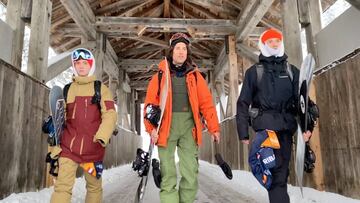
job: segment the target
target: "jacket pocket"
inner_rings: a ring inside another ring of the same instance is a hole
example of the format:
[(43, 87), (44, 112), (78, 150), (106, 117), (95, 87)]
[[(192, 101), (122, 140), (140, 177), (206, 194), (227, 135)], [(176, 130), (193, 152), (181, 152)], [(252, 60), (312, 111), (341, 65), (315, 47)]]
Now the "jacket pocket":
[(76, 103), (74, 102), (72, 103), (70, 103), (66, 105), (66, 118), (67, 120), (74, 119), (75, 119)]
[(95, 136), (88, 136), (84, 135), (86, 136), (83, 139), (83, 143), (81, 153), (81, 155), (95, 155), (99, 153), (103, 148), (101, 144), (93, 141), (94, 137)]

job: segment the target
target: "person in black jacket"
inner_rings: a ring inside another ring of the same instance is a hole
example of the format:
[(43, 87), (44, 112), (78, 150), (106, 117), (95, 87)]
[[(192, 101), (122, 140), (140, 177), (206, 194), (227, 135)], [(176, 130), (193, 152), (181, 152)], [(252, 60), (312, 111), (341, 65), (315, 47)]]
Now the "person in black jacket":
[[(280, 31), (273, 29), (268, 29), (260, 37), (259, 42), (259, 46), (261, 53), (259, 57), (259, 62), (251, 67), (246, 71), (240, 95), (237, 102), (237, 113), (236, 118), (238, 135), (243, 144), (249, 144), (249, 140), (248, 127), (250, 123), (255, 132), (263, 130), (272, 130), (276, 132), (280, 145), (280, 149), (274, 149), (276, 165), (271, 171), (273, 178), (271, 186), (268, 190), (270, 203), (286, 203), (290, 202), (287, 192), (287, 180), (289, 173), (289, 165), (291, 154), (292, 136), (295, 132), (297, 128), (296, 115), (297, 111), (296, 98), (298, 98), (299, 75), (299, 71), (295, 66), (288, 63), (287, 56), (284, 52), (283, 36)], [(303, 134), (305, 141), (309, 140), (312, 132), (308, 131)]]

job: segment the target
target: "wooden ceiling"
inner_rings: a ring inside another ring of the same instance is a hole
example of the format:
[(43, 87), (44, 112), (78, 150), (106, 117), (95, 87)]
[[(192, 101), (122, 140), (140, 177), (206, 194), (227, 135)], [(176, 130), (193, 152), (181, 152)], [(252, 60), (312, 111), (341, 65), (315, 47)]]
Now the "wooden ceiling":
[[(223, 47), (226, 35), (235, 34), (237, 30), (236, 23), (249, 2), (254, 2), (254, 0), (132, 0), (86, 0), (89, 4), (93, 12), (96, 17), (96, 21), (93, 25), (97, 31), (105, 34), (113, 49), (119, 59), (118, 63), (129, 67), (127, 73), (132, 81), (146, 81), (151, 77), (153, 69), (149, 68), (153, 59), (161, 59), (165, 54), (168, 47), (168, 41), (172, 34), (176, 32), (187, 32), (192, 38), (191, 47), (194, 59), (198, 61), (200, 67), (212, 69)], [(82, 37), (82, 30), (74, 21), (60, 0), (52, 0), (53, 4), (52, 9), (51, 31), (50, 42), (51, 47), (59, 54), (80, 45), (82, 40), (87, 40)], [(272, 27), (281, 29), (282, 25), (280, 4), (280, 0), (275, 0), (264, 16), (257, 25), (246, 37), (247, 45), (255, 47), (257, 38), (265, 28)], [(321, 0), (323, 9), (325, 10), (336, 1), (334, 0)], [(174, 18), (180, 21), (167, 21), (168, 18)], [(138, 17), (135, 20), (127, 17)], [(6, 4), (8, 0), (0, 0)], [(119, 17), (115, 20), (110, 17)]]

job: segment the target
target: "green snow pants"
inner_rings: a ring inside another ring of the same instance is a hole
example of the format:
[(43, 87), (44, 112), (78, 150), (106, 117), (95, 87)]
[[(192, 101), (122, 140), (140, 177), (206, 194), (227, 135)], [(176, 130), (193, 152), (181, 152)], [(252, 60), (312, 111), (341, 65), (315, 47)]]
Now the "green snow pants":
[[(171, 124), (170, 135), (168, 139), (167, 147), (158, 147), (162, 180), (161, 184), (160, 197), (162, 203), (194, 203), (198, 188), (198, 170), (199, 166), (198, 159), (198, 147), (192, 135), (192, 130), (194, 127), (194, 122), (192, 112), (173, 112)], [(177, 176), (175, 162), (175, 150), (178, 146), (179, 168), (181, 179), (179, 185), (179, 190), (176, 189), (177, 181)]]

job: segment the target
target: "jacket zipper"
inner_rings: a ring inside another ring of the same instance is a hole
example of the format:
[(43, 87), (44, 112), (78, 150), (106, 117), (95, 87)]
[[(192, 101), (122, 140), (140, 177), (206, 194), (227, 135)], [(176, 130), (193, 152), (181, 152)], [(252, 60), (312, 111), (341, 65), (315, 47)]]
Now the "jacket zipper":
[(73, 147), (73, 143), (76, 137), (76, 134), (72, 139), (70, 145), (70, 151), (73, 152), (72, 147)]
[(77, 107), (76, 103), (77, 104), (75, 101), (74, 109), (73, 110), (72, 119), (75, 119), (76, 105)]
[(83, 148), (83, 144), (84, 138), (82, 138), (81, 143), (80, 151), (80, 155), (82, 155)]
[(87, 110), (88, 104), (87, 103), (87, 99), (85, 99), (85, 118), (87, 118)]

